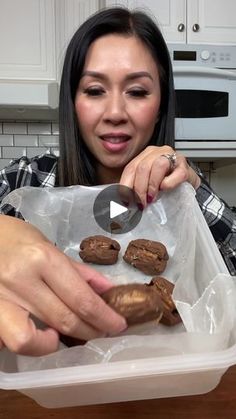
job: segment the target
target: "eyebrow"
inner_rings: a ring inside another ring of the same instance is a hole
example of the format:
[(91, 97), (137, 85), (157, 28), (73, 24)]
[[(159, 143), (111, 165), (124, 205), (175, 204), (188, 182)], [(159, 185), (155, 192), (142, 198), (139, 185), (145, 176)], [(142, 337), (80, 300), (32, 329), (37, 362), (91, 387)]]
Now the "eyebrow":
[[(137, 71), (139, 72), (135, 72), (129, 73), (126, 77), (127, 80), (133, 80), (137, 78), (146, 77), (153, 81), (153, 78), (149, 72), (145, 71)], [(107, 79), (107, 76), (105, 74), (95, 71), (88, 70), (83, 72), (81, 77), (88, 76), (94, 77), (99, 79), (103, 80)]]

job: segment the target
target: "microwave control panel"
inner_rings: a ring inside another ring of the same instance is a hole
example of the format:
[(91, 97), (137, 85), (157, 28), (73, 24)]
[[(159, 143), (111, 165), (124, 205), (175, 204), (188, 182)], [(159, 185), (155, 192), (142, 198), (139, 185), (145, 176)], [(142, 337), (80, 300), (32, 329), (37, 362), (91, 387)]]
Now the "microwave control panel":
[(172, 63), (175, 67), (176, 65), (201, 66), (211, 67), (215, 68), (236, 69), (236, 45), (211, 45), (203, 44), (205, 45), (193, 44), (171, 44), (167, 44), (169, 51)]

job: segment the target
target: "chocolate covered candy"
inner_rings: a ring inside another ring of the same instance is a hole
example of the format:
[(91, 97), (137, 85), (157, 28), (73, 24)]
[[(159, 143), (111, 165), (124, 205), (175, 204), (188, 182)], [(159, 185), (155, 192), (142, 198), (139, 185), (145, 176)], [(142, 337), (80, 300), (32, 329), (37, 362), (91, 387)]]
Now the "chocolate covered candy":
[(163, 315), (160, 322), (164, 324), (169, 326), (177, 324), (181, 322), (182, 321), (180, 316), (177, 310), (174, 302), (172, 298), (173, 288), (174, 290), (174, 284), (169, 281), (165, 278), (161, 277), (154, 277), (146, 286), (154, 290), (157, 292), (161, 299), (163, 304)]
[(137, 239), (131, 241), (128, 246), (123, 257), (126, 262), (148, 275), (159, 275), (165, 270), (168, 258), (167, 248), (162, 243), (155, 241), (144, 239)]
[(155, 290), (150, 287), (148, 287), (144, 284), (133, 284), (119, 285), (111, 288), (107, 291), (101, 295), (107, 304), (124, 317), (125, 317), (128, 325), (132, 325), (149, 321), (154, 320), (158, 322), (161, 318), (163, 311), (163, 305), (161, 300), (158, 294)]
[(117, 263), (118, 255), (120, 250), (120, 246), (118, 242), (108, 237), (101, 235), (91, 236), (86, 238), (81, 242), (80, 246), (80, 250), (79, 254), (82, 260), (87, 263), (93, 263), (103, 265), (111, 265)]

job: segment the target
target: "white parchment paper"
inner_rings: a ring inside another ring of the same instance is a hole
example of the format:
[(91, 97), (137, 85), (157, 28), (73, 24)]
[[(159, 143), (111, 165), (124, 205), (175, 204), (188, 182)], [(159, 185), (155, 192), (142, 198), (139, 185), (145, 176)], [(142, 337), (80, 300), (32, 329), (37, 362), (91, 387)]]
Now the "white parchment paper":
[(89, 342), (85, 345), (72, 348), (64, 348), (62, 344), (58, 353), (38, 358), (18, 356), (18, 365), (20, 370), (31, 370), (79, 365), (153, 356), (153, 352), (158, 356), (217, 350), (227, 347), (231, 331), (235, 324), (236, 315), (235, 304), (236, 300), (235, 279), (229, 275), (203, 217), (196, 203), (194, 189), (186, 182), (171, 192), (162, 193), (157, 201), (146, 208), (138, 225), (127, 234), (109, 234), (100, 228), (93, 215), (93, 204), (99, 192), (103, 190), (104, 186), (89, 187), (77, 186), (62, 188), (42, 188), (25, 187), (14, 191), (3, 200), (2, 205), (8, 204), (20, 211), (25, 220), (35, 225), (65, 253), (82, 263), (78, 253), (81, 240), (93, 234), (102, 234), (117, 240), (121, 246), (120, 256), (116, 265), (109, 266), (93, 265), (94, 268), (102, 272), (116, 284), (122, 284), (134, 282), (149, 282), (151, 277), (140, 272), (124, 262), (122, 257), (130, 240), (141, 238), (160, 241), (168, 248), (169, 260), (166, 269), (162, 275), (175, 284), (174, 299), (184, 324), (171, 327), (149, 323), (130, 328), (118, 337), (98, 339)]

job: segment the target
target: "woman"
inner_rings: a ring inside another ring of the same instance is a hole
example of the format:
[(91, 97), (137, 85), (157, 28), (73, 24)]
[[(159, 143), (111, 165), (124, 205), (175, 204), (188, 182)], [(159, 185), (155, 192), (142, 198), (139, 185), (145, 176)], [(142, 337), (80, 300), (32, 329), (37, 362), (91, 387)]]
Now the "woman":
[[(118, 182), (135, 190), (140, 198), (143, 208), (157, 198), (159, 190), (172, 189), (184, 181), (189, 181), (196, 190), (196, 197), (232, 274), (236, 271), (235, 253), (236, 247), (233, 231), (234, 215), (226, 205), (216, 197), (200, 175), (188, 163), (184, 157), (174, 152), (174, 94), (172, 70), (166, 45), (156, 25), (145, 14), (121, 8), (113, 8), (99, 12), (86, 21), (75, 34), (71, 41), (66, 54), (60, 92), (60, 159), (48, 154), (29, 160), (25, 158), (15, 161), (0, 173), (2, 184), (0, 194), (2, 198), (12, 190), (25, 185), (40, 186), (66, 186), (75, 184), (92, 185)], [(75, 261), (63, 254), (34, 227), (18, 219), (19, 215), (7, 206), (2, 206), (0, 219), (1, 231), (0, 245), (1, 249), (0, 262), (1, 269), (0, 284), (0, 344), (18, 353), (36, 355), (45, 354), (56, 350), (58, 343), (58, 332), (87, 340), (98, 336), (115, 334), (126, 328), (125, 320), (109, 308), (98, 295), (113, 285), (106, 278), (91, 268)], [(28, 313), (34, 315), (50, 326), (47, 330), (37, 330)]]

